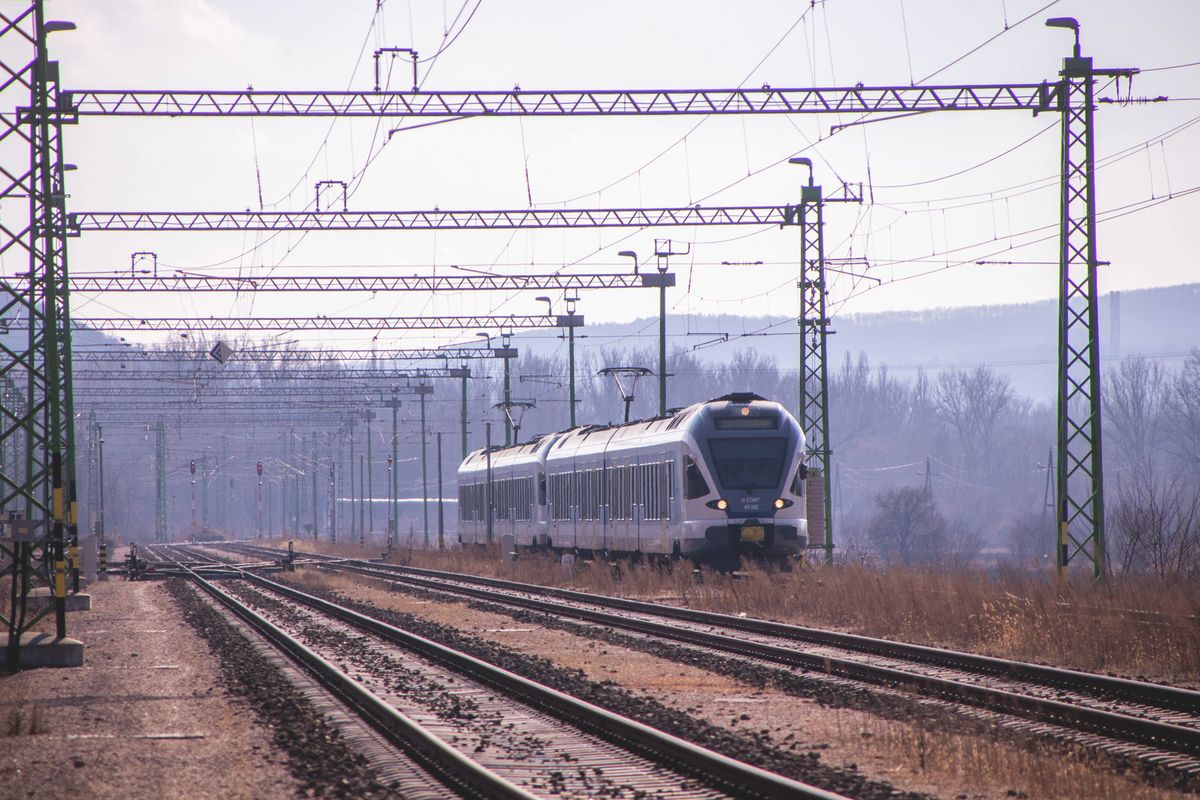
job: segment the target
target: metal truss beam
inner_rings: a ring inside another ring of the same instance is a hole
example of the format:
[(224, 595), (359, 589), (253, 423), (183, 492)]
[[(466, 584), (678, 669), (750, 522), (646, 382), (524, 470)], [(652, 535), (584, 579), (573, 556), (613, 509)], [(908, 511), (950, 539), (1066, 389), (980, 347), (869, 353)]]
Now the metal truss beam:
[[(359, 384), (338, 386), (321, 383), (312, 386), (280, 385), (265, 385), (239, 386), (226, 384), (193, 388), (187, 385), (171, 386), (91, 386), (80, 388), (78, 399), (81, 404), (94, 402), (101, 399), (129, 397), (162, 399), (169, 402), (190, 403), (198, 402), (211, 403), (230, 402), (236, 404), (241, 398), (276, 397), (281, 402), (295, 398), (339, 400), (354, 404), (370, 403), (372, 399), (363, 397), (363, 392), (378, 392), (391, 390), (389, 386)], [(406, 390), (411, 387), (401, 387)]]
[(87, 232), (271, 231), (430, 230), (486, 230), (750, 225), (777, 225), (785, 222), (786, 208), (781, 206), (723, 206), (604, 209), (555, 209), (360, 211), (262, 212), (239, 211), (191, 212), (124, 212), (88, 211), (70, 213), (69, 232), (74, 236)]
[(130, 399), (130, 394), (127, 390), (123, 396), (126, 401), (102, 399), (93, 401), (81, 397), (77, 407), (83, 411), (95, 410), (98, 415), (104, 416), (106, 412), (132, 411), (165, 414), (177, 412), (186, 412), (192, 409), (222, 414), (230, 412), (295, 410), (314, 411), (332, 411), (358, 408), (366, 404), (361, 398), (349, 397), (345, 393), (335, 394), (326, 399), (290, 399), (285, 403), (275, 400), (239, 399), (234, 397), (204, 396), (189, 398), (176, 398)]
[(118, 331), (233, 331), (324, 330), (405, 330), (516, 329), (549, 328), (559, 327), (557, 316), (529, 315), (473, 316), (401, 317), (296, 317), (256, 318), (231, 317), (181, 318), (77, 318), (72, 321), (75, 329)]
[[(621, 274), (526, 275), (411, 276), (277, 276), (249, 278), (191, 275), (180, 276), (124, 275), (72, 277), (70, 283), (72, 292), (94, 293), (105, 292), (226, 292), (267, 291), (301, 292), (310, 291), (359, 291), (363, 292), (402, 291), (440, 292), (445, 291), (506, 291), (527, 290), (572, 291), (594, 289), (622, 289), (646, 287), (648, 275)], [(674, 285), (675, 275), (668, 273), (669, 285)], [(657, 286), (654, 278), (650, 284)]]
[(854, 113), (996, 110), (1043, 110), (1050, 104), (1055, 86), (1044, 83), (1011, 83), (1003, 84), (797, 88), (524, 91), (520, 90), (419, 92), (223, 91), (79, 89), (65, 95), (62, 113), (72, 116), (178, 116), (265, 117), (334, 116), (432, 118), (495, 116), (628, 116), (757, 114)]
[[(428, 348), (381, 350), (359, 349), (278, 350), (247, 349), (234, 351), (230, 363), (242, 362), (265, 363), (277, 365), (296, 363), (312, 364), (361, 361), (382, 362), (395, 361), (491, 359), (497, 357), (492, 349), (485, 347), (463, 347), (459, 348)], [(72, 355), (75, 363), (119, 363), (123, 362), (182, 363), (200, 362), (211, 365), (212, 359), (207, 351), (138, 350), (122, 348), (111, 348), (103, 350), (75, 350)]]
[(168, 382), (250, 381), (254, 382), (277, 381), (336, 381), (359, 380), (415, 380), (471, 377), (470, 369), (463, 368), (397, 369), (335, 367), (326, 369), (233, 369), (217, 367), (187, 371), (173, 370), (156, 371), (108, 369), (75, 370), (74, 377), (79, 394), (86, 397), (95, 389), (86, 385), (91, 382), (117, 380), (124, 384), (143, 381)]

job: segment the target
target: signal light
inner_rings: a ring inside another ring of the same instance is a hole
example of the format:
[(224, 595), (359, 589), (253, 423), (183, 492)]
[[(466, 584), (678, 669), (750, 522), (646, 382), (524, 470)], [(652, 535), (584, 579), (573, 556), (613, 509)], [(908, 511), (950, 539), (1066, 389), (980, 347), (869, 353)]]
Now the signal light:
[(196, 472), (196, 463), (194, 459), (190, 461), (190, 472), (193, 476)]
[(256, 463), (256, 469), (257, 473), (260, 477), (263, 473), (263, 466), (261, 461)]

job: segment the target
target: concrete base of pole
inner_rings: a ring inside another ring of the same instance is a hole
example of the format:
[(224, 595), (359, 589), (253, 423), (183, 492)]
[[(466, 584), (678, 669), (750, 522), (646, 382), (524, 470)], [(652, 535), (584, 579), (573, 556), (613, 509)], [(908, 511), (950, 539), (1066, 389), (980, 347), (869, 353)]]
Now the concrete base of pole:
[(82, 578), (90, 581), (97, 580), (98, 559), (97, 544), (96, 537), (92, 536), (81, 537), (80, 544), (80, 551), (82, 564), (81, 567)]
[[(43, 608), (53, 606), (54, 597), (50, 587), (36, 587), (29, 590), (27, 603), (29, 611), (35, 613)], [(92, 599), (90, 594), (81, 592), (76, 594), (68, 593), (65, 599), (67, 612), (86, 611), (91, 611)]]
[[(20, 669), (81, 667), (84, 663), (84, 644), (80, 641), (71, 638), (57, 639), (52, 634), (28, 632), (21, 637), (19, 652), (19, 665)], [(7, 663), (8, 649), (7, 637), (0, 640), (0, 664)]]

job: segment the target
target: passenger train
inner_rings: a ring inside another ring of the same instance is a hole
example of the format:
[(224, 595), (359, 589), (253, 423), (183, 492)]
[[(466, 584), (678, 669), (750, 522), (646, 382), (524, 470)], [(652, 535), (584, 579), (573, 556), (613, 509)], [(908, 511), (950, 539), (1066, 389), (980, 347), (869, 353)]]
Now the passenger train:
[(557, 551), (618, 556), (688, 559), (725, 568), (747, 553), (776, 561), (801, 554), (806, 546), (804, 436), (797, 421), (782, 405), (745, 392), (695, 404), (668, 416), (618, 425), (577, 427), (511, 446), (477, 450), (468, 455), (458, 469), (459, 540), (464, 544), (485, 544), (511, 533), (518, 548), (550, 548)]

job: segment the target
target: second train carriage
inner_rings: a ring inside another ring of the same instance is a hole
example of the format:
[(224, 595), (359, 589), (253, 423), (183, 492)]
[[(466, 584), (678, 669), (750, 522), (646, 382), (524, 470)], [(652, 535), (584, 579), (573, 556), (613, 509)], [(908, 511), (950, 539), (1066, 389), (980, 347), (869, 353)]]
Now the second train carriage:
[[(492, 537), (511, 534), (519, 547), (546, 546), (561, 550), (683, 557), (720, 564), (747, 552), (772, 558), (798, 555), (807, 545), (807, 525), (804, 512), (804, 436), (795, 419), (781, 405), (750, 394), (733, 394), (687, 407), (671, 416), (612, 426), (585, 426), (542, 436), (525, 444), (472, 452), (458, 469), (461, 542), (468, 544), (488, 542), (487, 509), (493, 507)], [(487, 493), (491, 468), (491, 499)]]

